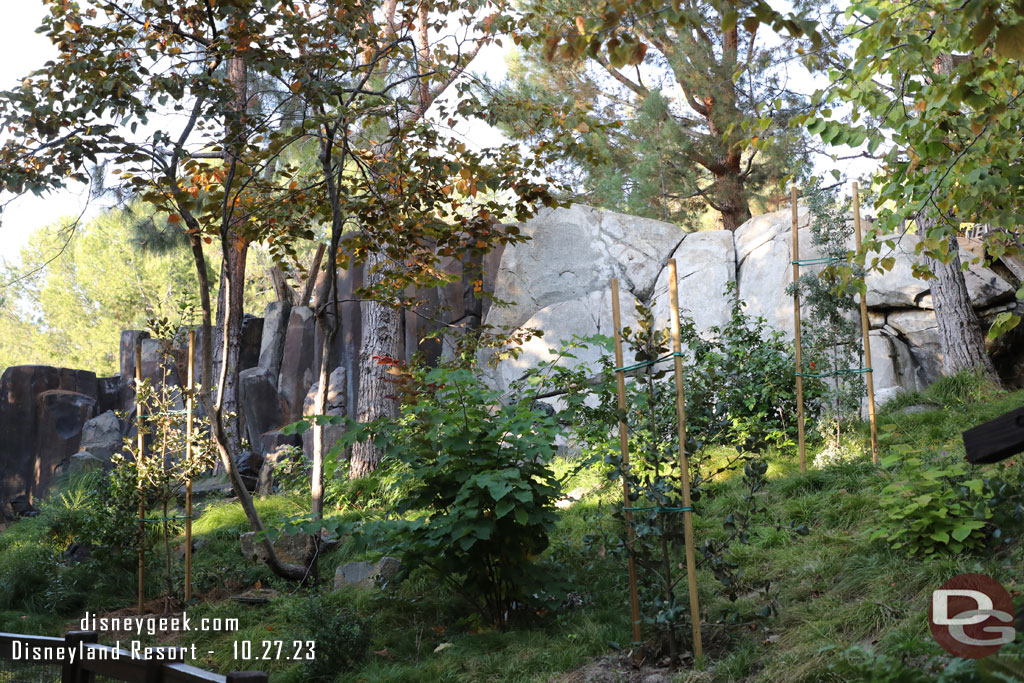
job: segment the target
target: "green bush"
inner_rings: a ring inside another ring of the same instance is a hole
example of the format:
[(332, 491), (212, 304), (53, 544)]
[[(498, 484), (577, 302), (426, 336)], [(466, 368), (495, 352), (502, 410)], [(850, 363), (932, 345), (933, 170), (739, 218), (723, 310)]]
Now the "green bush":
[(892, 483), (884, 487), (878, 500), (884, 516), (880, 527), (871, 535), (871, 539), (884, 538), (895, 549), (903, 549), (912, 554), (926, 557), (945, 552), (973, 552), (984, 546), (986, 537), (986, 521), (993, 515), (983, 500), (984, 481), (980, 478), (969, 475), (967, 464), (958, 459), (943, 458), (927, 461), (915, 455), (906, 447), (896, 447), (895, 453), (882, 459), (882, 466), (891, 470)]
[(314, 595), (298, 603), (293, 612), (293, 619), (303, 625), (294, 631), (294, 640), (311, 641), (315, 644), (315, 658), (304, 661), (302, 667), (303, 681), (334, 681), (339, 673), (353, 669), (367, 656), (371, 639), (371, 632), (367, 623), (360, 619), (346, 606), (340, 603), (336, 596), (326, 595)]
[(559, 480), (549, 466), (557, 451), (555, 441), (561, 430), (554, 417), (527, 400), (502, 405), (499, 393), (488, 388), (470, 369), (413, 370), (401, 392), (405, 397), (399, 417), (369, 426), (351, 424), (344, 440), (355, 441), (370, 432), (395, 477), (396, 513), (413, 520), (405, 524), (390, 524), (394, 552), (401, 555), (405, 573), (425, 566), (467, 598), (487, 622), (504, 626), (515, 612), (546, 598), (559, 581), (537, 561), (557, 523), (554, 504), (561, 492)]

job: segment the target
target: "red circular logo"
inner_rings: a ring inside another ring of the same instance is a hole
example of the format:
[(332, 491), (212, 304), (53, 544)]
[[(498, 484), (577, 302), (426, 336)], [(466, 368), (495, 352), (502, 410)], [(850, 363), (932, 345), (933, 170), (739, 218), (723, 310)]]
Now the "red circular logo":
[(994, 654), (1003, 646), (1015, 639), (1013, 602), (1011, 596), (1001, 584), (987, 575), (972, 573), (958, 575), (949, 580), (933, 593), (929, 613), (929, 623), (932, 634), (943, 649), (957, 657), (976, 659)]

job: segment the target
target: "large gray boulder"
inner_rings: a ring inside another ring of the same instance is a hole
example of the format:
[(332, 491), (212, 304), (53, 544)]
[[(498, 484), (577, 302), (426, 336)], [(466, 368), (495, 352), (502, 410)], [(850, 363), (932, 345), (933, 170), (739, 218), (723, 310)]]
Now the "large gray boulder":
[(337, 590), (345, 586), (357, 586), (363, 588), (371, 588), (379, 583), (384, 584), (391, 580), (402, 568), (402, 562), (394, 557), (384, 556), (374, 564), (366, 561), (350, 562), (338, 567), (335, 574), (334, 583), (334, 589)]
[(43, 495), (53, 472), (59, 467), (67, 464), (73, 454), (78, 452), (81, 441), (83, 426), (95, 413), (96, 399), (91, 396), (77, 392), (55, 389), (42, 392), (36, 397), (37, 409), (37, 425), (35, 451), (35, 466), (38, 472), (36, 485), (32, 489), (33, 498)]
[(91, 419), (83, 425), (80, 446), (80, 450), (87, 451), (94, 457), (106, 462), (109, 462), (113, 454), (121, 451), (123, 444), (123, 440), (121, 424), (114, 411), (109, 410)]
[[(681, 316), (692, 318), (698, 331), (705, 331), (713, 326), (723, 326), (729, 321), (731, 313), (731, 301), (726, 295), (728, 284), (736, 282), (736, 262), (733, 233), (723, 230), (689, 233), (671, 256), (676, 259), (679, 307)], [(655, 320), (670, 321), (669, 269), (665, 267), (659, 275), (653, 293)]]
[(917, 386), (922, 388), (940, 378), (943, 372), (943, 360), (940, 337), (934, 311), (926, 310), (901, 310), (888, 314), (885, 330), (905, 342), (911, 353), (917, 370)]
[(490, 325), (521, 327), (539, 311), (563, 302), (583, 299), (592, 293), (607, 290), (611, 277), (619, 277), (622, 290), (632, 292), (645, 298), (650, 294), (665, 263), (686, 234), (674, 224), (608, 212), (577, 204), (570, 207), (544, 211), (521, 227), (522, 233), (532, 239), (528, 242), (506, 246), (495, 281), (495, 297), (502, 300), (516, 303), (510, 307), (492, 307), (488, 312), (487, 321)]
[[(513, 302), (511, 307), (492, 307), (483, 318), (488, 325), (543, 329), (544, 334), (521, 345), (519, 357), (502, 360), (490, 374), (494, 385), (501, 390), (542, 361), (552, 359), (560, 344), (576, 335), (611, 334), (610, 277), (620, 278), (623, 326), (633, 325), (635, 298), (652, 308), (659, 326), (669, 325), (667, 260), (677, 259), (681, 314), (692, 317), (699, 331), (728, 323), (731, 302), (724, 292), (733, 281), (749, 315), (764, 317), (769, 325), (793, 337), (793, 299), (786, 292), (792, 280), (792, 214), (790, 208), (752, 218), (732, 234), (723, 230), (684, 234), (677, 226), (576, 205), (569, 208), (543, 212), (521, 228), (533, 240), (507, 247), (501, 255), (494, 282), (496, 298)], [(928, 281), (915, 277), (919, 240), (913, 232), (898, 236), (868, 258), (868, 264), (893, 256), (893, 267), (885, 271), (870, 269), (866, 279), (877, 400), (880, 404), (902, 390), (920, 390), (942, 375), (941, 348)], [(1024, 274), (1024, 264), (1014, 262), (989, 268), (977, 262), (978, 246), (961, 244), (967, 290), (985, 325), (1009, 306)], [(1017, 361), (1024, 332), (992, 347), (1003, 376), (1024, 378), (1024, 363)], [(798, 206), (800, 260), (821, 257), (813, 246), (807, 208)], [(600, 354), (591, 351), (570, 362), (594, 363)], [(825, 265), (801, 266), (801, 273), (818, 273)], [(847, 248), (855, 247), (852, 234)]]

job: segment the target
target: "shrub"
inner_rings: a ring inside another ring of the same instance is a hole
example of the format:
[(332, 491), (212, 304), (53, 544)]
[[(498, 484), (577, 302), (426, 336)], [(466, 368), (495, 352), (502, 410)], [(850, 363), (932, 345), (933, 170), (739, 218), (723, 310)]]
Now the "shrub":
[(536, 559), (547, 547), (557, 521), (554, 505), (561, 491), (560, 482), (549, 466), (557, 450), (555, 442), (561, 430), (554, 417), (527, 399), (501, 405), (499, 393), (487, 388), (472, 371), (464, 369), (413, 369), (402, 392), (404, 399), (399, 418), (368, 425), (351, 424), (343, 440), (349, 443), (370, 434), (392, 467), (397, 498), (395, 509), (400, 515), (416, 518), (404, 525), (388, 525), (394, 532), (392, 552), (402, 555), (403, 574), (426, 566), (470, 601), (487, 622), (503, 626), (518, 609), (544, 599), (559, 583)]
[(331, 596), (314, 595), (300, 603), (292, 616), (303, 626), (295, 631), (295, 639), (314, 642), (315, 658), (304, 661), (302, 667), (303, 681), (334, 681), (340, 672), (351, 670), (365, 658), (370, 646), (371, 632), (369, 626), (347, 607)]
[(871, 535), (871, 539), (884, 538), (895, 549), (903, 549), (912, 554), (928, 557), (947, 551), (958, 552), (979, 550), (985, 544), (986, 520), (992, 516), (991, 510), (983, 503), (984, 482), (980, 478), (969, 476), (968, 467), (963, 461), (944, 458), (928, 461), (912, 454), (907, 447), (895, 447), (895, 453), (882, 460), (883, 467), (893, 470), (893, 481), (883, 489), (879, 499), (880, 506), (885, 514), (880, 527)]

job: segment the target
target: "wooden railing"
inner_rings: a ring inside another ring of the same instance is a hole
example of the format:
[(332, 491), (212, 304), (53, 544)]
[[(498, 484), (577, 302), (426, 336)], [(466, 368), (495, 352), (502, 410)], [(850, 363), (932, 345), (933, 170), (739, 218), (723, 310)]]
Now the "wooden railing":
[[(97, 633), (90, 631), (71, 631), (63, 638), (5, 633), (0, 632), (0, 681), (37, 681), (48, 683), (93, 683), (97, 677), (128, 683), (267, 683), (268, 673), (256, 671), (236, 672), (220, 675), (183, 663), (179, 653), (181, 648), (152, 648), (152, 653), (163, 655), (159, 658), (143, 659), (130, 652), (99, 644)], [(26, 669), (36, 669), (30, 679), (18, 671)], [(63, 656), (72, 647), (76, 652), (74, 658)], [(80, 653), (90, 650), (83, 658)]]

